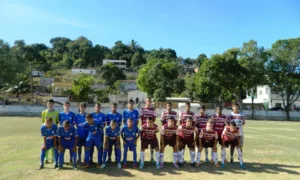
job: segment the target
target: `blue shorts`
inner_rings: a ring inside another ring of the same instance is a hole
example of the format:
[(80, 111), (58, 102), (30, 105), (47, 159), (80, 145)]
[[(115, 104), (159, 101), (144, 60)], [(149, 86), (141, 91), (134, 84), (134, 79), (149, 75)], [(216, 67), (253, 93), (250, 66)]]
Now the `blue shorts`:
[(68, 149), (72, 150), (74, 147), (74, 143), (72, 144), (62, 144), (62, 146), (64, 149)]
[(78, 138), (78, 142), (77, 146), (86, 146), (86, 138)]
[(94, 144), (95, 147), (96, 145), (96, 148), (100, 149), (102, 147), (103, 149), (103, 144), (100, 140), (100, 138), (87, 138), (86, 141), (86, 148), (92, 148)]
[[(52, 144), (46, 144), (46, 150), (48, 150), (54, 147), (54, 146), (53, 142)], [(44, 145), (44, 144), (43, 143), (43, 145)]]
[(136, 150), (136, 144), (133, 143), (135, 142), (128, 142), (122, 146), (125, 147), (123, 148), (128, 147), (130, 151)]

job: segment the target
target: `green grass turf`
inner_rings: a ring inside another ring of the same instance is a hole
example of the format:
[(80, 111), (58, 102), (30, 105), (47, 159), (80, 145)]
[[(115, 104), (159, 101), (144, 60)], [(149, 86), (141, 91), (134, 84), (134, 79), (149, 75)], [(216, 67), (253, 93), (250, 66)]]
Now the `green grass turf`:
[[(45, 169), (38, 171), (40, 150), (41, 144), (40, 130), (41, 122), (39, 118), (23, 117), (0, 117), (0, 179), (84, 179), (133, 179), (177, 179), (222, 179), (226, 178), (235, 179), (283, 179), (300, 179), (300, 135), (299, 131), (300, 123), (296, 122), (260, 121), (247, 121), (245, 128), (244, 158), (246, 169), (241, 171), (235, 154), (235, 163), (226, 165), (225, 169), (217, 168), (213, 167), (212, 164), (202, 164), (200, 168), (191, 168), (187, 162), (184, 168), (178, 169), (174, 169), (171, 164), (172, 158), (172, 151), (170, 147), (166, 147), (165, 156), (166, 163), (164, 168), (160, 170), (155, 169), (155, 164), (146, 163), (144, 170), (132, 169), (131, 162), (128, 169), (117, 169), (115, 162), (103, 170), (92, 168), (87, 170), (79, 169), (76, 171), (72, 170), (70, 165), (65, 165), (66, 169), (59, 171), (54, 170), (52, 164), (45, 165)], [(146, 151), (145, 161), (150, 160), (149, 151)], [(185, 160), (189, 161), (189, 154), (187, 149), (185, 155)], [(131, 151), (128, 156), (130, 161), (133, 159)], [(67, 152), (65, 158), (68, 162), (69, 153)], [(96, 162), (97, 153), (95, 152), (94, 158)], [(140, 143), (137, 144), (139, 149)], [(202, 152), (202, 159), (204, 157)]]

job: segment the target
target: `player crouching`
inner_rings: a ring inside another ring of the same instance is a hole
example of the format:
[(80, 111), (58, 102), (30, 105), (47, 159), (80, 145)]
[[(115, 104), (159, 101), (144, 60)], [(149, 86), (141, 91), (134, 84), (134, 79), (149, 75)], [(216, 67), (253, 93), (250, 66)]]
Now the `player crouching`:
[(142, 125), (141, 130), (141, 148), (140, 159), (141, 157), (140, 163), (140, 167), (138, 168), (143, 169), (144, 167), (144, 158), (145, 154), (144, 153), (145, 149), (148, 149), (149, 144), (151, 147), (151, 149), (155, 149), (156, 153), (156, 168), (159, 169), (160, 169), (159, 159), (160, 157), (158, 142), (158, 140), (156, 136), (156, 133), (160, 131), (159, 130), (158, 125), (154, 124), (152, 117), (148, 117), (145, 125)]
[(52, 148), (55, 148), (54, 154), (55, 166), (56, 169), (57, 165), (57, 159), (56, 157), (58, 156), (56, 142), (57, 138), (56, 140), (57, 127), (54, 123), (53, 125), (53, 120), (51, 117), (47, 117), (44, 125), (42, 125), (41, 130), (41, 135), (43, 138), (44, 142), (41, 150), (40, 161), (40, 165), (38, 169), (43, 169), (44, 167), (44, 160), (46, 155), (46, 151)]
[(106, 167), (106, 159), (109, 149), (113, 150), (113, 145), (116, 152), (116, 160), (118, 164), (118, 168), (122, 168), (120, 161), (121, 157), (120, 140), (120, 129), (118, 125), (116, 120), (112, 120), (110, 123), (110, 126), (106, 127), (105, 138), (105, 143), (103, 159), (103, 163), (100, 168), (102, 169)]
[(168, 123), (163, 126), (161, 132), (161, 138), (160, 157), (160, 167), (163, 168), (164, 160), (164, 152), (165, 146), (169, 145), (170, 146), (173, 148), (173, 166), (176, 168), (180, 167), (177, 165), (178, 157), (178, 148), (177, 143), (179, 136), (178, 138), (179, 133), (177, 129), (178, 128), (175, 124), (175, 120), (173, 116), (168, 119)]
[(204, 147), (205, 148), (212, 148), (213, 153), (213, 157), (214, 165), (217, 167), (219, 167), (219, 165), (217, 161), (217, 146), (218, 136), (217, 132), (213, 130), (212, 120), (208, 120), (206, 124), (206, 128), (202, 129), (199, 135), (199, 140), (198, 155), (196, 167), (199, 167), (200, 165), (201, 153)]
[(188, 146), (190, 151), (190, 158), (191, 166), (194, 167), (195, 167), (195, 147), (194, 134), (196, 133), (196, 129), (193, 125), (193, 118), (190, 116), (189, 116), (185, 124), (183, 124), (178, 128), (179, 134), (179, 139), (178, 137), (179, 143), (178, 141), (179, 153), (179, 157), (178, 155), (179, 161), (179, 166), (183, 166), (183, 151), (185, 148), (185, 146)]
[(240, 163), (240, 167), (243, 169), (245, 169), (243, 162), (242, 155), (242, 150), (240, 144), (240, 139), (241, 135), (239, 130), (236, 128), (236, 124), (235, 122), (231, 122), (229, 126), (226, 126), (222, 134), (222, 153), (221, 151), (222, 162), (221, 167), (224, 168), (225, 166), (226, 150), (229, 146), (230, 145), (234, 148), (235, 146), (237, 150)]

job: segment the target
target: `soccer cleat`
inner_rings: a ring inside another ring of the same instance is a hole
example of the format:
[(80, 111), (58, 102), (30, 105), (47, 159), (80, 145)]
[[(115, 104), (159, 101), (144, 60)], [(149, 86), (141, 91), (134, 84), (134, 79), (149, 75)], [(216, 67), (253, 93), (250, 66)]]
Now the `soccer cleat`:
[(205, 158), (205, 162), (208, 163), (209, 163), (209, 159), (207, 158)]
[(156, 164), (156, 168), (159, 169), (160, 169), (160, 164)]
[(155, 163), (155, 161), (153, 157), (150, 159), (151, 164), (152, 163)]
[(100, 167), (100, 169), (104, 169), (106, 166), (106, 164), (102, 164)]
[(136, 164), (133, 164), (133, 168), (136, 169), (138, 168)]
[(177, 163), (173, 163), (173, 165), (175, 168), (179, 168), (178, 164)]
[(118, 163), (118, 168), (121, 169), (122, 167), (121, 163)]
[(73, 166), (73, 170), (77, 170), (77, 167), (75, 166)]
[(195, 167), (196, 165), (196, 163), (194, 162), (190, 164), (192, 166), (190, 167)]
[(123, 169), (127, 169), (127, 164), (123, 164)]
[(144, 168), (144, 164), (140, 163), (139, 169), (143, 169)]
[(45, 164), (49, 164), (49, 161), (47, 160), (45, 160)]
[(179, 162), (178, 165), (180, 167), (184, 167), (184, 164)]
[(225, 168), (225, 164), (223, 163), (221, 163), (221, 168)]
[(240, 168), (242, 169), (246, 169), (245, 168), (244, 164), (240, 164)]
[(233, 163), (234, 161), (232, 157), (230, 160), (230, 163)]
[(198, 169), (200, 167), (200, 163), (197, 163), (196, 166)]
[(109, 159), (105, 162), (108, 164), (112, 163), (111, 162), (111, 159)]
[(213, 165), (216, 167), (219, 168), (221, 166), (217, 163)]
[(86, 169), (90, 167), (87, 163), (86, 165), (83, 166), (84, 169)]
[(164, 163), (160, 163), (160, 168), (163, 168), (164, 167)]
[(100, 164), (97, 164), (97, 168), (100, 168)]
[(54, 166), (55, 170), (58, 166), (56, 163)]
[(59, 166), (55, 169), (57, 170), (61, 170), (62, 168), (63, 167)]
[(44, 165), (40, 165), (38, 169), (39, 170), (43, 169), (44, 167)]

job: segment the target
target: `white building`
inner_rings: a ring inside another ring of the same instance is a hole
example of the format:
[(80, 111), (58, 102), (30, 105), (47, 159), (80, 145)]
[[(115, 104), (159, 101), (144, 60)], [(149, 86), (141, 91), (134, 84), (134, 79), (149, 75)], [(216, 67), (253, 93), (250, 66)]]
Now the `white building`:
[[(257, 87), (256, 92), (257, 96), (254, 99), (254, 104), (265, 104), (263, 105), (267, 108), (276, 107), (283, 107), (282, 97), (278, 94), (274, 93), (268, 85), (262, 85), (264, 86), (259, 86)], [(251, 96), (247, 95), (247, 98), (243, 100), (243, 103), (246, 104), (251, 104), (252, 100), (251, 101)], [(300, 99), (298, 99), (291, 107), (293, 111), (294, 107), (295, 106), (300, 106)]]
[(120, 69), (124, 71), (126, 70), (127, 66), (127, 61), (125, 60), (103, 60), (103, 65), (110, 63), (112, 63)]
[(96, 69), (90, 69), (92, 68), (87, 69), (73, 68), (72, 69), (72, 74), (81, 74), (79, 73), (94, 75), (96, 74)]
[(44, 77), (40, 78), (40, 86), (51, 86), (54, 81), (54, 78), (53, 78)]
[(122, 80), (120, 81), (121, 83), (121, 87), (122, 91), (129, 91), (136, 90), (138, 89), (137, 85), (136, 80)]

